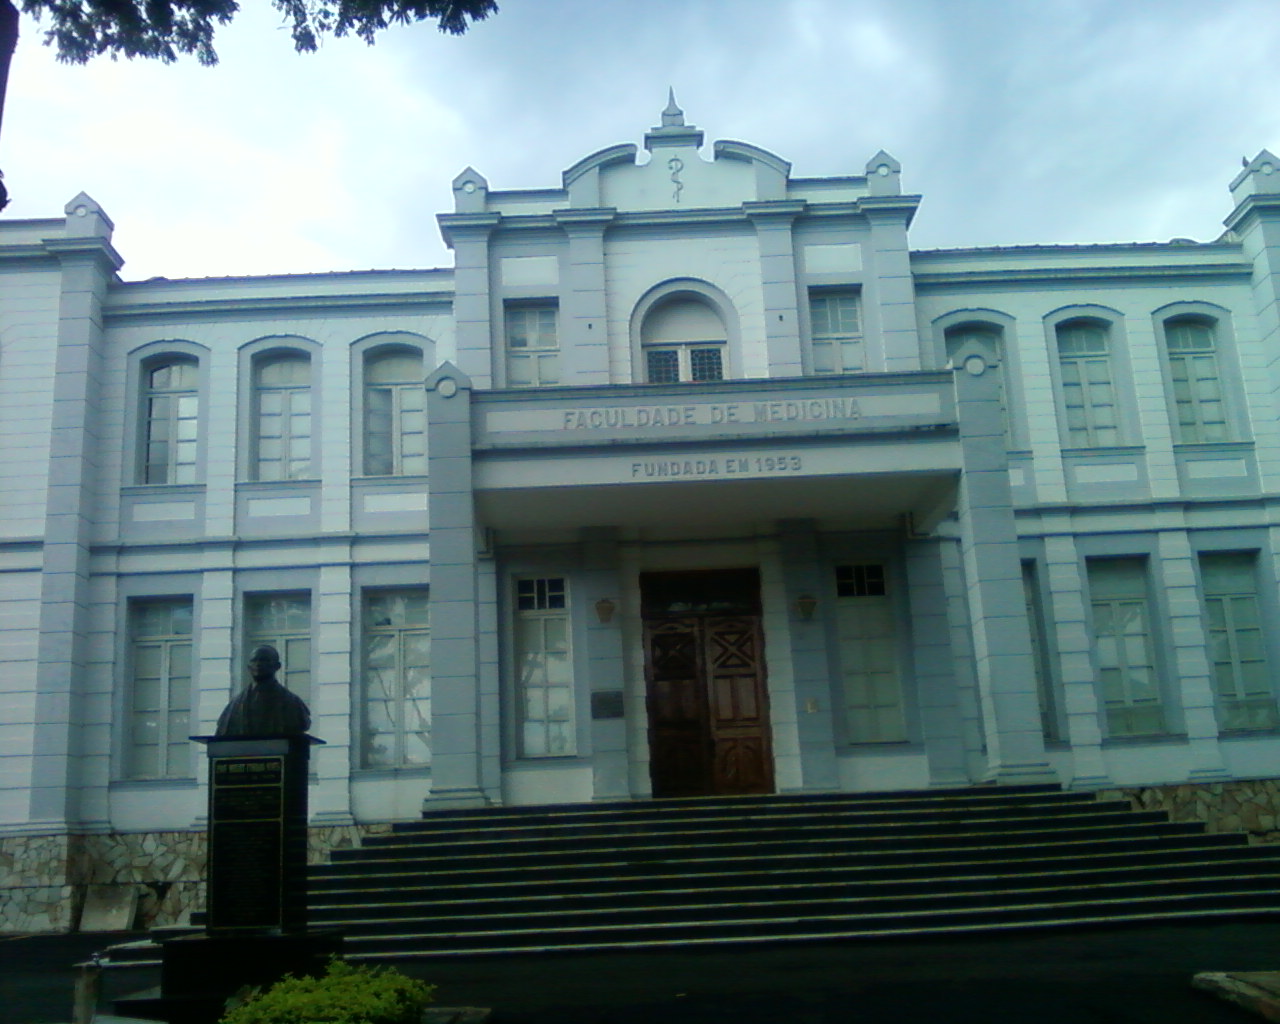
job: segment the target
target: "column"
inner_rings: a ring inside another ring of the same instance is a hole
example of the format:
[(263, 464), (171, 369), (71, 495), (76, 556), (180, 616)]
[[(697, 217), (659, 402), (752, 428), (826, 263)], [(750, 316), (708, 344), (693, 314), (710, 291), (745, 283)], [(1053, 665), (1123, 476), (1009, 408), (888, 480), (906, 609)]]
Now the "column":
[(1031, 642), (1023, 590), (995, 365), (976, 347), (963, 347), (955, 356), (960, 368), (955, 375), (963, 468), (959, 506), (961, 557), (964, 565), (978, 685), (987, 747), (987, 778), (1000, 783), (1056, 782), (1044, 752)]
[(432, 641), (432, 706), (433, 732), (431, 808), (479, 806), (487, 802), (481, 786), (479, 736), (480, 724), (477, 559), (476, 527), (473, 512), (470, 409), (471, 381), (455, 367), (446, 362), (427, 378), (430, 551), (430, 602)]

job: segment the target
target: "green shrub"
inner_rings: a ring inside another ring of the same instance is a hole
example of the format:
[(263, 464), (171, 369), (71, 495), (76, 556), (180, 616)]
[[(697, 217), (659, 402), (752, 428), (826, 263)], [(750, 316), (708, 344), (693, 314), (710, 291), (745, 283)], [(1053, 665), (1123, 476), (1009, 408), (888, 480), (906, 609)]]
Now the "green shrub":
[(391, 968), (374, 968), (352, 965), (336, 958), (329, 963), (325, 974), (319, 978), (287, 976), (264, 991), (251, 992), (245, 1002), (226, 1012), (221, 1024), (417, 1024), (423, 1011), (432, 1000), (435, 986), (410, 978)]

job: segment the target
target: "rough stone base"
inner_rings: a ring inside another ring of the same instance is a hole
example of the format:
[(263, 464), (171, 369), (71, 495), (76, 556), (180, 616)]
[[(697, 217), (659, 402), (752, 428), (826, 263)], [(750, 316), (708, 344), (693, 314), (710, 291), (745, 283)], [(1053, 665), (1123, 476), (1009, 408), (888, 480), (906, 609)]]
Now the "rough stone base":
[(1245, 832), (1253, 844), (1280, 844), (1280, 779), (1259, 779), (1216, 783), (1172, 785), (1104, 790), (1099, 792), (1099, 797), (1128, 799), (1136, 810), (1166, 810), (1174, 822), (1203, 822), (1210, 833)]
[[(204, 879), (207, 854), (206, 837), (203, 831), (182, 832), (12, 836), (0, 837), (0, 933), (63, 932), (77, 929), (86, 889), (89, 885), (131, 887), (138, 892), (138, 913), (132, 927), (139, 928), (186, 923), (192, 911), (204, 910)], [(389, 832), (390, 824), (323, 827), (309, 830), (308, 863), (324, 863), (332, 850), (357, 847), (364, 836)]]

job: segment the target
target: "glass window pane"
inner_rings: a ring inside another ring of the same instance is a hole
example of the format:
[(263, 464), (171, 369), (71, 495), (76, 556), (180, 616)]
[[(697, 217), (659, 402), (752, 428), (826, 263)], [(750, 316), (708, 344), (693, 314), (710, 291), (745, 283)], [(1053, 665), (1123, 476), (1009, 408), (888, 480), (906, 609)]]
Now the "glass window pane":
[(663, 383), (678, 382), (679, 375), (678, 352), (673, 349), (650, 349), (646, 353), (648, 381), (654, 383)]

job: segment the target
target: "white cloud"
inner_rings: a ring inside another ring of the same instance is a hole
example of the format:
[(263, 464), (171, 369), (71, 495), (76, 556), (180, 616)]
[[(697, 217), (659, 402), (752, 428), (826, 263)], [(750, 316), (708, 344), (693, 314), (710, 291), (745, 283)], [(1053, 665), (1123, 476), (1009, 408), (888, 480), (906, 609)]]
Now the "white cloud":
[(449, 182), (462, 167), (473, 164), (496, 188), (555, 187), (564, 168), (605, 145), (638, 139), (657, 119), (671, 84), (689, 117), (713, 138), (735, 137), (776, 151), (801, 175), (859, 173), (869, 155), (884, 147), (904, 162), (904, 185), (926, 196), (912, 239), (919, 247), (1215, 236), (1228, 209), (1226, 186), (1242, 155), (1280, 146), (1279, 30), (1270, 0), (1164, 0), (1159, 4), (1080, 0), (650, 0), (643, 4), (507, 0), (501, 13), (457, 39), (424, 25), (389, 30), (372, 49), (357, 40), (328, 40), (317, 55), (296, 55), (267, 4), (249, 5), (218, 39), (221, 67), (99, 61), (83, 69), (56, 65), (28, 21), (14, 63), (0, 156), (14, 200), (7, 217), (53, 217), (83, 188), (114, 217), (128, 277), (280, 272), (447, 263), (433, 217), (453, 203)]

